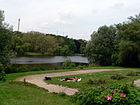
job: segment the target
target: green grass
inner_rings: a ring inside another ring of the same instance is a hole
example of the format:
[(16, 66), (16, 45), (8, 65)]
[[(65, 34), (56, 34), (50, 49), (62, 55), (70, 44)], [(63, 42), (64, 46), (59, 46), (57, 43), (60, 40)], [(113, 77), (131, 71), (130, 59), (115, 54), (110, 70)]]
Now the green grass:
[(11, 85), (11, 81), (12, 81), (17, 78), (22, 76), (29, 75), (40, 74), (45, 73), (60, 72), (65, 70), (53, 70), (51, 71), (41, 71), (31, 72), (17, 73), (7, 74), (7, 81), (5, 82), (0, 82), (0, 105), (75, 105), (70, 101), (70, 97), (66, 96), (62, 96), (58, 94), (50, 93), (49, 93), (45, 90), (41, 88), (38, 88), (38, 87), (31, 84), (31, 85), (24, 86), (23, 83), (12, 83)]
[(83, 70), (87, 70), (94, 69), (92, 70), (97, 69), (126, 69), (131, 70), (132, 69), (136, 70), (140, 70), (140, 68), (127, 68), (123, 67), (111, 66), (103, 66), (89, 67), (83, 66), (83, 68), (82, 69), (78, 67), (70, 68), (72, 69), (67, 69), (53, 70), (39, 71), (24, 72), (19, 73), (15, 73), (7, 74), (6, 79), (7, 77), (7, 81), (13, 80), (19, 77), (23, 76), (32, 75), (39, 74), (48, 73), (63, 72), (70, 71)]
[(47, 53), (43, 54), (41, 53), (29, 52), (25, 52), (25, 55), (47, 55)]
[[(43, 53), (45, 54), (34, 52), (25, 52), (24, 56), (25, 55), (48, 55), (48, 53)], [(84, 54), (80, 54), (76, 53), (78, 54), (73, 54), (70, 56), (84, 56)]]
[[(110, 71), (104, 72), (92, 73), (88, 74), (74, 75), (70, 76), (56, 77), (52, 78), (52, 80), (46, 82), (48, 82), (53, 84), (57, 84), (70, 87), (75, 88), (77, 88), (82, 91), (83, 90), (88, 88), (92, 86), (97, 86), (93, 84), (88, 84), (89, 79), (94, 80), (92, 81), (101, 80), (105, 80), (106, 82), (107, 83), (102, 85), (107, 86), (111, 85), (109, 84), (118, 83), (123, 84), (127, 83), (129, 84), (133, 82), (134, 80), (139, 79), (140, 79), (140, 74), (137, 76), (127, 76), (128, 73), (130, 73), (130, 71), (136, 72), (140, 72), (140, 70), (136, 69), (135, 70), (131, 70), (119, 71)], [(76, 77), (81, 78), (83, 79), (79, 82), (73, 82), (59, 81), (60, 78), (65, 78), (68, 77)], [(125, 76), (125, 77), (127, 77), (121, 80), (115, 80), (111, 79), (111, 75), (112, 76), (118, 74)]]
[(25, 86), (13, 84), (5, 83), (1, 83), (0, 86), (0, 105), (73, 105), (69, 99), (68, 95), (67, 97), (65, 96), (63, 97), (57, 94), (48, 93), (48, 92), (42, 89), (30, 87), (29, 86)]
[[(73, 68), (75, 69), (65, 70), (57, 70), (41, 71), (29, 72), (17, 73), (7, 74), (7, 81), (5, 82), (0, 82), (0, 105), (75, 105), (70, 101), (70, 97), (66, 96), (62, 95), (64, 94), (59, 94), (49, 93), (45, 90), (41, 88), (38, 88), (38, 87), (31, 84), (30, 85), (26, 85), (22, 83), (10, 83), (17, 78), (22, 76), (39, 74), (46, 73), (62, 72), (67, 71), (79, 70), (79, 68)], [(127, 71), (120, 71), (118, 72), (107, 72), (90, 74), (80, 75), (75, 76), (83, 79), (82, 80), (81, 82), (60, 82), (58, 79), (61, 77), (53, 78), (53, 80), (48, 82), (52, 83), (59, 84), (71, 87), (79, 88), (80, 89), (84, 89), (88, 87), (90, 87), (90, 85), (86, 84), (86, 83), (89, 78), (96, 79), (101, 78), (105, 79), (104, 78), (108, 79), (108, 77), (117, 73), (124, 73)], [(86, 67), (82, 69), (84, 70), (95, 69), (104, 68), (108, 68), (113, 69), (113, 68), (117, 69), (121, 67), (90, 67), (86, 68)], [(134, 79), (140, 78), (140, 76), (134, 77), (131, 76), (131, 78), (124, 80), (129, 82)], [(71, 77), (73, 76), (69, 76), (67, 77)], [(112, 82), (114, 82), (113, 80)], [(110, 82), (111, 84), (111, 81)]]
[(91, 69), (121, 69), (134, 70), (140, 70), (140, 68), (132, 68), (126, 67), (114, 66), (95, 66), (91, 67), (93, 66), (89, 67), (91, 66), (83, 68), (88, 70)]

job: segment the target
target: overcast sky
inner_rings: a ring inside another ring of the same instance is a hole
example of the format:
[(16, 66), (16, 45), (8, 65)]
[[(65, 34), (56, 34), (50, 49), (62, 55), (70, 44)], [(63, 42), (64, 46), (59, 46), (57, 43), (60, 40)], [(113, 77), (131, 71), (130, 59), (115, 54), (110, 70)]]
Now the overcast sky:
[(21, 24), (20, 31), (24, 32), (31, 31), (37, 31), (45, 33), (59, 34), (64, 36), (68, 35), (68, 37), (73, 38), (80, 39), (78, 38), (86, 39), (90, 39), (90, 36), (92, 32), (97, 30), (99, 26), (105, 25), (109, 25), (119, 23), (124, 21), (127, 20), (127, 17), (136, 15), (136, 14), (140, 13), (140, 0), (0, 0), (0, 9), (5, 11), (5, 18), (6, 22), (14, 26), (14, 30), (17, 30), (17, 21), (19, 17), (21, 20)]

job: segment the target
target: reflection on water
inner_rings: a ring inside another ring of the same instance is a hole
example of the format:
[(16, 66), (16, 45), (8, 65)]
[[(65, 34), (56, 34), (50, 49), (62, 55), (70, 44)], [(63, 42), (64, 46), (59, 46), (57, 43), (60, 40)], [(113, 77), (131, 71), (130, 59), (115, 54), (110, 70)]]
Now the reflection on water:
[(76, 63), (88, 63), (88, 61), (87, 57), (79, 56), (23, 56), (25, 57), (20, 57), (12, 58), (10, 61), (11, 64), (41, 64), (56, 63), (61, 63), (69, 59), (73, 62)]

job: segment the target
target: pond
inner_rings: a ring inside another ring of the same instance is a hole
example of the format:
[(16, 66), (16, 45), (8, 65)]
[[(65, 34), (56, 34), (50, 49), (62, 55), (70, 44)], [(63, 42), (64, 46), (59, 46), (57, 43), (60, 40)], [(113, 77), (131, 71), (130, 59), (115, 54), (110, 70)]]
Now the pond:
[(10, 61), (11, 64), (46, 64), (57, 63), (61, 63), (67, 61), (65, 60), (70, 60), (75, 63), (83, 63), (88, 64), (88, 60), (87, 57), (81, 56), (24, 56), (20, 57), (12, 58)]

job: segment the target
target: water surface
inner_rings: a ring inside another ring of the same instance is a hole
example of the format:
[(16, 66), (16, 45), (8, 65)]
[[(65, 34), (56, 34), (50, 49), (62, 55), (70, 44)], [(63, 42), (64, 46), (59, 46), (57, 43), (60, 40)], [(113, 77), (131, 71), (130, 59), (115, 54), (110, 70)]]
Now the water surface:
[(73, 62), (76, 63), (88, 63), (88, 61), (87, 57), (79, 56), (24, 56), (20, 57), (12, 58), (10, 61), (11, 64), (41, 64), (56, 63), (60, 63), (64, 62), (69, 59)]

